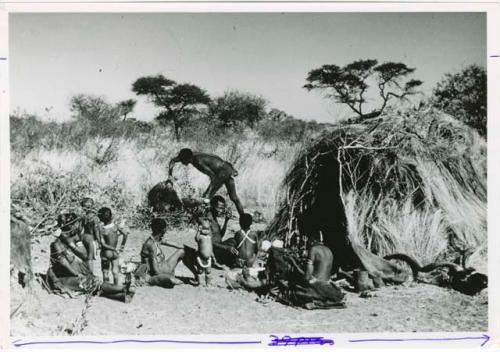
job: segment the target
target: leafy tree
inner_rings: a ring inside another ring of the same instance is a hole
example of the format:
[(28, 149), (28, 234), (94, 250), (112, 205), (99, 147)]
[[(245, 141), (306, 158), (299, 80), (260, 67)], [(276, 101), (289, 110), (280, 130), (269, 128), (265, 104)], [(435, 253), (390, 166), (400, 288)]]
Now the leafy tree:
[(120, 112), (120, 115), (123, 116), (123, 121), (125, 121), (127, 117), (128, 114), (132, 112), (137, 102), (137, 101), (133, 99), (129, 99), (120, 102), (117, 104)]
[(433, 92), (433, 96), (431, 100), (434, 106), (462, 121), (477, 130), (482, 136), (486, 137), (487, 133), (487, 75), (485, 69), (476, 65), (470, 65), (460, 72), (453, 74), (448, 73), (444, 77), (437, 85)]
[(209, 107), (209, 116), (217, 120), (222, 127), (227, 128), (238, 128), (247, 126), (252, 127), (259, 121), (266, 117), (266, 107), (267, 103), (264, 98), (244, 92), (234, 91), (228, 91), (222, 96), (215, 99)]
[[(332, 98), (339, 103), (345, 104), (361, 118), (375, 117), (381, 114), (392, 99), (400, 100), (404, 99), (408, 96), (418, 93), (415, 89), (421, 85), (423, 81), (412, 79), (406, 80), (408, 76), (414, 72), (416, 68), (409, 68), (404, 63), (386, 62), (379, 65), (377, 60), (368, 59), (355, 61), (342, 67), (332, 64), (324, 65), (319, 68), (310, 71), (306, 79), (308, 83), (303, 87), (309, 90), (318, 89), (326, 92), (328, 97)], [(364, 109), (369, 91), (371, 82), (375, 83), (378, 89), (378, 94), (381, 101), (379, 107), (367, 114)]]
[(143, 95), (149, 98), (151, 102), (162, 109), (156, 118), (161, 125), (173, 124), (175, 136), (178, 141), (180, 140), (180, 133), (184, 127), (195, 114), (199, 112), (200, 106), (210, 104), (210, 98), (206, 92), (197, 86), (190, 84), (179, 84), (161, 75), (142, 77), (133, 82), (132, 91), (139, 95)]

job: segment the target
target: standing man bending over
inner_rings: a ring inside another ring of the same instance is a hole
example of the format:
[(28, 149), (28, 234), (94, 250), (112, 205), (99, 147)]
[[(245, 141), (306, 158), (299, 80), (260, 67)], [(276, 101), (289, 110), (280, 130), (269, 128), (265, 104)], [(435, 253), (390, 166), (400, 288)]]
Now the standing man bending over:
[(203, 197), (211, 199), (222, 186), (225, 185), (230, 199), (232, 200), (235, 205), (240, 216), (244, 213), (243, 207), (239, 198), (236, 193), (234, 177), (238, 175), (237, 171), (234, 168), (229, 162), (223, 160), (219, 157), (214, 155), (197, 152), (193, 152), (191, 149), (185, 148), (180, 150), (179, 155), (170, 160), (169, 167), (169, 178), (171, 178), (175, 163), (180, 162), (185, 165), (192, 164), (196, 169), (205, 174), (210, 178), (210, 183), (206, 191), (204, 192)]

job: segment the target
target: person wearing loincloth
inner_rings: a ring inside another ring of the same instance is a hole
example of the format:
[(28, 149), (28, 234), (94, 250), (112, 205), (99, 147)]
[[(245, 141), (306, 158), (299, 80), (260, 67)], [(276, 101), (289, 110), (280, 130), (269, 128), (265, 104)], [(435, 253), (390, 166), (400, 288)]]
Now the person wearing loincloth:
[[(146, 240), (143, 245), (140, 253), (141, 259), (141, 263), (135, 272), (135, 276), (138, 281), (153, 286), (159, 286), (165, 288), (171, 288), (183, 282), (175, 278), (175, 269), (177, 265), (185, 256), (185, 252), (184, 248), (176, 244), (162, 240), (166, 232), (167, 224), (165, 220), (161, 218), (154, 218), (151, 223), (152, 234)], [(161, 245), (169, 246), (177, 249), (174, 253), (167, 258), (162, 250)]]
[[(124, 228), (114, 223), (111, 209), (104, 207), (99, 209), (98, 213), (98, 217), (101, 223), (100, 233), (101, 243), (101, 265), (104, 281), (109, 282), (110, 280), (110, 271), (114, 284), (119, 284), (119, 256), (123, 251), (127, 241), (128, 233)], [(118, 241), (120, 234), (122, 237), (120, 248), (118, 250)]]
[(70, 247), (69, 243), (74, 243), (74, 239), (78, 237), (82, 230), (82, 224), (81, 219), (74, 213), (63, 214), (58, 217), (58, 223), (60, 224), (59, 235), (50, 245), (50, 266), (47, 273), (47, 282), (50, 288), (53, 292), (66, 293), (76, 292), (85, 294), (98, 295), (108, 298), (125, 302), (130, 302), (134, 294), (133, 290), (129, 284), (125, 285), (115, 285), (103, 282), (96, 276), (92, 272), (85, 259), (88, 256), (82, 252), (86, 249), (74, 247)]

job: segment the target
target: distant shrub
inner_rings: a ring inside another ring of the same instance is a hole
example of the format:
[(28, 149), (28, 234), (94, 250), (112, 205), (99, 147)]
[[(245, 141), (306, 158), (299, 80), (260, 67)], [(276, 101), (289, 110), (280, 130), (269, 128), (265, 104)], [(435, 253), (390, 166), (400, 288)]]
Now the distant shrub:
[(267, 101), (262, 97), (248, 93), (234, 90), (225, 93), (220, 97), (216, 98), (209, 106), (208, 111), (208, 115), (213, 122), (223, 128), (227, 128), (240, 130), (249, 127), (253, 127), (260, 121), (266, 117), (266, 109)]
[(474, 128), (485, 138), (487, 134), (487, 77), (485, 69), (476, 65), (472, 65), (467, 67), (460, 72), (453, 74), (446, 74), (443, 79), (439, 82), (434, 90), (432, 100), (434, 106), (453, 116), (455, 118)]

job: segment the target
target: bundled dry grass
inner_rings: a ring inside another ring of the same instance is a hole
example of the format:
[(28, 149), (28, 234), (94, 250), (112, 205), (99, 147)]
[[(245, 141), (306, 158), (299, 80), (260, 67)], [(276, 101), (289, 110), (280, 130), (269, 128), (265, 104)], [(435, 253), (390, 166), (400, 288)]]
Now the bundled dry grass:
[(268, 230), (269, 236), (279, 236), (288, 240), (296, 231), (306, 236), (312, 231), (323, 230), (330, 237), (325, 239), (333, 248), (348, 244), (348, 238), (381, 255), (397, 251), (409, 253), (425, 264), (453, 250), (464, 250), (485, 245), (487, 237), (486, 186), (486, 143), (476, 132), (459, 122), (436, 110), (426, 108), (419, 111), (412, 110), (406, 113), (389, 113), (382, 117), (353, 124), (339, 125), (335, 131), (327, 133), (307, 147), (299, 154), (285, 178), (281, 208)]

